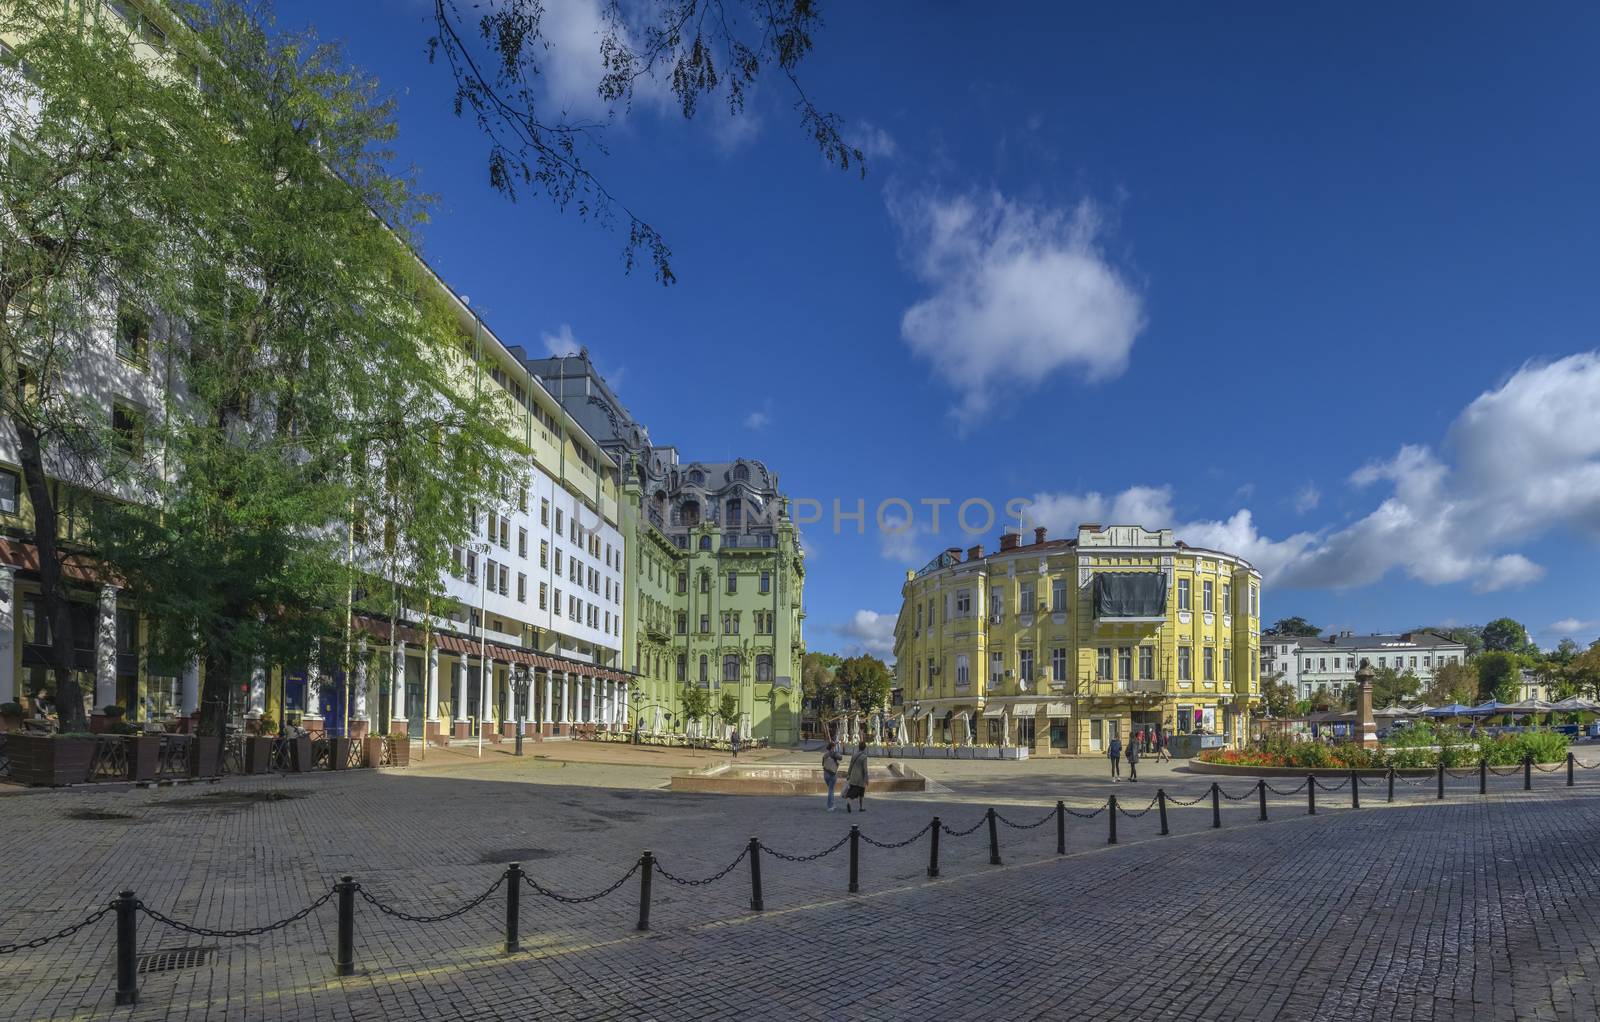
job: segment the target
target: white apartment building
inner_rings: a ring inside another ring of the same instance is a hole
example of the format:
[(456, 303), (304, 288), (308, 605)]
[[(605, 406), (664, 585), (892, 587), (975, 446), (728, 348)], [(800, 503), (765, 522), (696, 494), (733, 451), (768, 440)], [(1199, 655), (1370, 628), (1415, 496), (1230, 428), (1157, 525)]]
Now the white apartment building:
[(1355, 674), (1364, 659), (1375, 669), (1391, 668), (1402, 674), (1411, 673), (1425, 686), (1431, 682), (1436, 669), (1448, 663), (1464, 663), (1468, 652), (1464, 644), (1429, 631), (1388, 634), (1356, 635), (1348, 631), (1331, 636), (1317, 637), (1263, 636), (1263, 668), (1267, 662), (1265, 649), (1270, 642), (1275, 648), (1275, 668), (1286, 671), (1284, 680), (1291, 680), (1300, 698), (1311, 698), (1319, 689), (1333, 695), (1355, 681)]

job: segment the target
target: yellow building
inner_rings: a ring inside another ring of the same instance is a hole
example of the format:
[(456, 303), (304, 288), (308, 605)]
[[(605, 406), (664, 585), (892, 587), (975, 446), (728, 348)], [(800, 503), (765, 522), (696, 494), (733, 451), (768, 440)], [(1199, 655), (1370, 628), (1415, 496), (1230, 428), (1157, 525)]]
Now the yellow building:
[(1026, 545), (1016, 530), (1002, 535), (999, 550), (986, 556), (981, 546), (947, 549), (921, 570), (907, 573), (895, 635), (895, 651), (913, 741), (1028, 745), (1034, 754), (1103, 753), (1114, 736), (1124, 740), (1138, 727), (1158, 727), (1169, 734), (1203, 731), (1241, 741), (1251, 706), (1259, 702), (1260, 572), (1235, 554), (1189, 547), (1167, 530), (1080, 525), (1076, 538), (1050, 541), (1041, 528)]

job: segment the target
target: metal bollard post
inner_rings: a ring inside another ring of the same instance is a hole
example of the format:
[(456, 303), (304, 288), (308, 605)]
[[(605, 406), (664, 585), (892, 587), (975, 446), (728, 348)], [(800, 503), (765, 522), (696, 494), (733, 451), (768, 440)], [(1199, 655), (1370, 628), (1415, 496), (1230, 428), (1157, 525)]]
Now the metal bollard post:
[(1057, 855), (1064, 855), (1066, 850), (1065, 839), (1065, 814), (1063, 801), (1058, 800), (1056, 807)]
[(138, 1002), (137, 971), (137, 898), (132, 890), (124, 890), (113, 902), (116, 915), (116, 950), (117, 984), (114, 1002), (118, 1005), (130, 1005)]
[(1108, 844), (1117, 844), (1116, 817), (1118, 809), (1117, 798), (1114, 794), (1108, 797), (1107, 808), (1107, 812), (1109, 824), (1109, 829)]
[(1480, 795), (1485, 795), (1487, 790), (1487, 763), (1486, 758), (1480, 758), (1479, 777), (1479, 791)]
[(1221, 829), (1220, 804), (1220, 787), (1218, 782), (1213, 782), (1211, 789), (1211, 797), (1213, 813), (1213, 829)]
[(639, 911), (636, 929), (642, 931), (649, 930), (649, 920), (651, 896), (651, 881), (654, 868), (653, 853), (649, 850), (645, 850), (642, 854), (640, 860), (640, 871), (641, 875), (639, 899)]
[(1395, 768), (1391, 765), (1388, 771), (1387, 780), (1387, 801), (1392, 804), (1394, 800), (1395, 783), (1396, 773)]
[(1258, 779), (1259, 813), (1259, 820), (1263, 822), (1268, 821), (1267, 806), (1267, 792), (1266, 783), (1264, 779)]
[(849, 884), (848, 889), (850, 893), (856, 893), (859, 889), (858, 876), (859, 868), (859, 829), (857, 825), (851, 825), (849, 840)]
[(1570, 787), (1574, 785), (1574, 765), (1575, 757), (1573, 753), (1569, 751), (1566, 758), (1566, 772), (1567, 774), (1566, 785)]
[(1308, 775), (1307, 780), (1308, 808), (1308, 815), (1316, 815), (1315, 793), (1316, 789), (1315, 775)]
[(1445, 778), (1445, 766), (1443, 762), (1443, 752), (1442, 749), (1437, 771), (1437, 800), (1443, 800), (1445, 796), (1444, 792)]
[(996, 812), (991, 806), (987, 813), (987, 821), (990, 845), (990, 864), (999, 866), (1002, 862), (999, 851)]
[(1532, 772), (1533, 758), (1531, 753), (1525, 756), (1524, 763), (1524, 790), (1531, 790), (1532, 786)]
[(1158, 788), (1157, 796), (1160, 827), (1160, 835), (1165, 836), (1169, 835), (1169, 830), (1167, 812), (1167, 804), (1164, 789)]
[(757, 912), (764, 911), (760, 867), (761, 846), (758, 838), (753, 836), (749, 840), (749, 851), (750, 869), (752, 889), (751, 902), (751, 909)]
[(508, 865), (505, 876), (507, 890), (505, 916), (505, 953), (510, 954), (520, 951), (519, 938), (520, 894), (522, 871), (519, 862), (513, 862)]
[(929, 862), (926, 875), (931, 878), (936, 878), (939, 874), (939, 866), (938, 862), (940, 835), (942, 825), (940, 817), (934, 816), (931, 831), (931, 840)]
[(1351, 809), (1360, 809), (1359, 786), (1359, 778), (1356, 771), (1352, 770), (1350, 774), (1351, 798)]
[(354, 902), (356, 885), (351, 875), (342, 875), (336, 886), (338, 893), (338, 911), (336, 957), (336, 974), (342, 976), (351, 975), (355, 972), (354, 957)]

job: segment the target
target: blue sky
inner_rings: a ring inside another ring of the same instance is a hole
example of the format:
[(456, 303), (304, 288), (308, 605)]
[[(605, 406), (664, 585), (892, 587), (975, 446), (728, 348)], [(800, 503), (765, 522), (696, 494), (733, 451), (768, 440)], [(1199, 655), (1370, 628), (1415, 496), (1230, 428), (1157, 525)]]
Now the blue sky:
[[(679, 282), (669, 289), (621, 268), (621, 238), (529, 196), (514, 206), (490, 189), (475, 127), (451, 116), (448, 70), (425, 62), (429, 4), (279, 2), (279, 21), (336, 37), (400, 99), (400, 153), (443, 200), (423, 239), (427, 257), (509, 339), (541, 351), (547, 336), (586, 345), (636, 416), (690, 458), (761, 457), (793, 496), (868, 508), (867, 534), (824, 521), (806, 528), (810, 648), (884, 651), (904, 573), (947, 545), (994, 544), (1001, 525), (970, 538), (945, 519), (935, 535), (922, 499), (1034, 500), (1029, 516), (1061, 535), (1081, 520), (1132, 520), (1251, 556), (1269, 577), (1263, 613), (1365, 631), (1516, 616), (1545, 644), (1600, 635), (1600, 289), (1594, 284), (1600, 244), (1600, 143), (1591, 119), (1600, 102), (1600, 10), (1590, 5), (1359, 5), (1309, 12), (1278, 5), (1049, 5), (985, 17), (960, 4), (834, 4), (804, 76), (814, 98), (844, 115), (870, 159), (866, 180), (827, 168), (802, 134), (782, 89), (763, 89), (737, 123), (711, 106), (693, 123), (646, 97), (611, 119), (598, 168), (609, 187), (667, 236)], [(554, 0), (552, 29), (575, 43), (550, 86), (583, 111), (595, 0)], [(885, 538), (871, 525), (872, 510), (891, 496), (916, 506), (911, 530)]]

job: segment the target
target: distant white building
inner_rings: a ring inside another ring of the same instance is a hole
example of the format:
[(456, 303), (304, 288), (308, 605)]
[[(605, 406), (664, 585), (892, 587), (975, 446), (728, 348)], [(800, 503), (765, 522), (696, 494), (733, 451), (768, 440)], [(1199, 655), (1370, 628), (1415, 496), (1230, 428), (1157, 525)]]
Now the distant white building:
[(1355, 680), (1355, 673), (1364, 659), (1375, 669), (1391, 668), (1402, 674), (1411, 673), (1425, 686), (1431, 682), (1436, 669), (1448, 663), (1463, 663), (1468, 652), (1464, 644), (1433, 632), (1423, 631), (1394, 634), (1355, 635), (1349, 631), (1330, 636), (1306, 637), (1263, 635), (1261, 641), (1263, 675), (1282, 675), (1280, 680), (1293, 686), (1299, 698), (1310, 699), (1320, 690), (1334, 696)]

